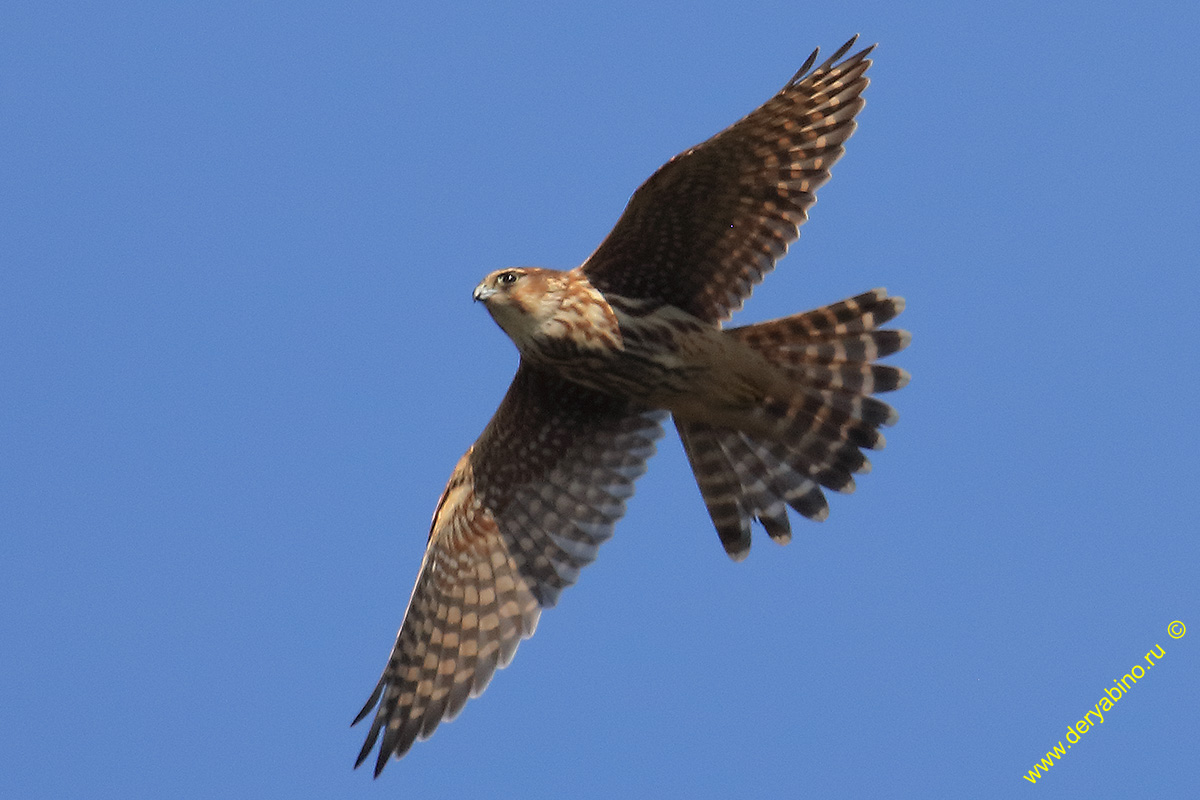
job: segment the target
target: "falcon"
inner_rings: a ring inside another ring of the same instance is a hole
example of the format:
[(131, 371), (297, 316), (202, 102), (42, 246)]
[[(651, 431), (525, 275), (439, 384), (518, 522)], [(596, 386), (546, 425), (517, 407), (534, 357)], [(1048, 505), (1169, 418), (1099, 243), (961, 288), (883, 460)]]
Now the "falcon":
[(857, 36), (816, 68), (817, 50), (774, 97), (731, 127), (668, 161), (635, 192), (610, 235), (575, 269), (508, 268), (489, 274), (473, 293), (521, 352), (519, 366), (506, 396), (479, 438), (459, 460), (437, 505), (419, 573), (387, 666), (354, 724), (375, 713), (356, 767), (379, 745), (374, 775), (484, 690), (495, 670), (509, 664), (520, 641), (533, 634), (542, 609), (553, 605), (611, 535), (670, 415), (722, 544), (734, 561), (747, 556), (754, 520), (778, 543), (791, 539), (788, 509), (817, 522), (829, 515), (824, 489), (849, 493), (870, 465), (862, 451), (884, 446), (879, 428), (896, 422), (897, 412), (872, 394), (902, 387), (908, 373), (875, 361), (908, 345), (907, 332), (879, 328), (903, 309), (903, 300), (878, 289), (811, 311), (744, 327), (722, 327), (789, 246), (857, 124), (872, 46), (846, 58)]

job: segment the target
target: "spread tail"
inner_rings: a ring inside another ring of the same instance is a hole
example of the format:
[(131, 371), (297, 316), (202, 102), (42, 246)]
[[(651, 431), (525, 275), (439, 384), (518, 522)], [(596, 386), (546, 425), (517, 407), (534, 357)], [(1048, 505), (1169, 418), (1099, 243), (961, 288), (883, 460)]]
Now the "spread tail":
[(885, 439), (877, 428), (894, 424), (899, 416), (889, 405), (869, 395), (903, 387), (910, 377), (903, 369), (873, 362), (907, 347), (911, 337), (906, 331), (877, 329), (904, 309), (903, 298), (889, 297), (880, 288), (828, 306), (773, 321), (725, 330), (780, 369), (793, 393), (788, 397), (770, 397), (751, 413), (755, 434), (700, 422), (675, 422), (708, 510), (728, 555), (741, 561), (749, 552), (752, 520), (758, 519), (772, 539), (784, 544), (792, 538), (786, 507), (819, 522), (829, 515), (822, 487), (849, 494), (855, 488), (853, 474), (869, 472), (870, 463), (860, 449), (882, 449)]

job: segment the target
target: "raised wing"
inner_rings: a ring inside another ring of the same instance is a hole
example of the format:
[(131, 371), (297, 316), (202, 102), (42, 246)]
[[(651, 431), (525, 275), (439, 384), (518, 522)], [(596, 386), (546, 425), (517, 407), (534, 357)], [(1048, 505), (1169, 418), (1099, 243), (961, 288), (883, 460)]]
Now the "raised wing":
[(442, 719), (454, 718), (468, 698), (482, 693), (496, 668), (507, 666), (521, 640), (533, 634), (542, 608), (553, 605), (562, 589), (575, 581), (581, 568), (595, 559), (599, 545), (609, 538), (662, 431), (663, 412), (649, 411), (521, 365), (503, 402), (477, 442), (458, 462), (435, 512), (427, 550), (395, 644), (379, 683), (356, 719), (355, 725), (379, 705), (356, 766), (365, 760), (383, 733), (374, 773), (378, 775), (392, 755), (403, 756), (415, 740), (429, 737)]
[(755, 111), (709, 140), (672, 158), (635, 192), (615, 228), (580, 268), (600, 291), (674, 305), (708, 321), (719, 322), (728, 319), (794, 241), (820, 186), (830, 178), (830, 166), (844, 153), (843, 144), (856, 129), (855, 116), (862, 107), (871, 46), (835, 64), (853, 46), (856, 36), (814, 70), (817, 50), (782, 90)]

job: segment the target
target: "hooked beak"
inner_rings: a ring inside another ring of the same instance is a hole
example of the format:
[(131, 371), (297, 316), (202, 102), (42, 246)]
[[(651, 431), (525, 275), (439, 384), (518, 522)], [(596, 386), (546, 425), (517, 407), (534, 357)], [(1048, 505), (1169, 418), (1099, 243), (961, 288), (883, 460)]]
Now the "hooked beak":
[(490, 287), (482, 283), (476, 287), (473, 293), (473, 297), (475, 301), (485, 301), (495, 294), (497, 290), (493, 287)]

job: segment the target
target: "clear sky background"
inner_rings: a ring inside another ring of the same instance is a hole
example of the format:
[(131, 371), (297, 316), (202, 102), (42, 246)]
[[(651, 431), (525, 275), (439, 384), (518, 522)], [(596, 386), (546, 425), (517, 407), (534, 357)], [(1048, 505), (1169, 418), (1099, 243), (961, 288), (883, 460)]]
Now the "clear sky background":
[[(1197, 537), (1200, 239), (1197, 151), (1200, 12), (1195, 3), (762, 2), (497, 4), (391, 2), (6, 3), (0, 37), (0, 798), (640, 797), (1195, 797), (1200, 789), (1200, 544)], [(664, 160), (731, 123), (777, 91), (817, 44), (830, 51), (855, 32), (880, 43), (859, 129), (790, 254), (735, 319), (740, 324), (810, 308), (880, 285), (906, 297), (913, 346), (896, 359), (914, 378), (893, 400), (902, 418), (853, 497), (834, 496), (826, 524), (795, 520), (796, 541), (781, 549), (759, 533), (748, 561), (734, 565), (723, 554), (673, 432), (664, 441), (614, 538), (480, 699), (375, 781), (350, 767), (366, 730), (348, 727), (382, 669), (416, 574), (435, 501), (454, 463), (492, 414), (517, 363), (516, 350), (470, 295), (483, 274), (505, 265), (576, 266), (605, 235), (635, 188)], [(1021, 778), (1154, 645), (1166, 654), (1035, 786)], [(1182, 640), (1167, 636), (1173, 619), (1192, 627)]]

